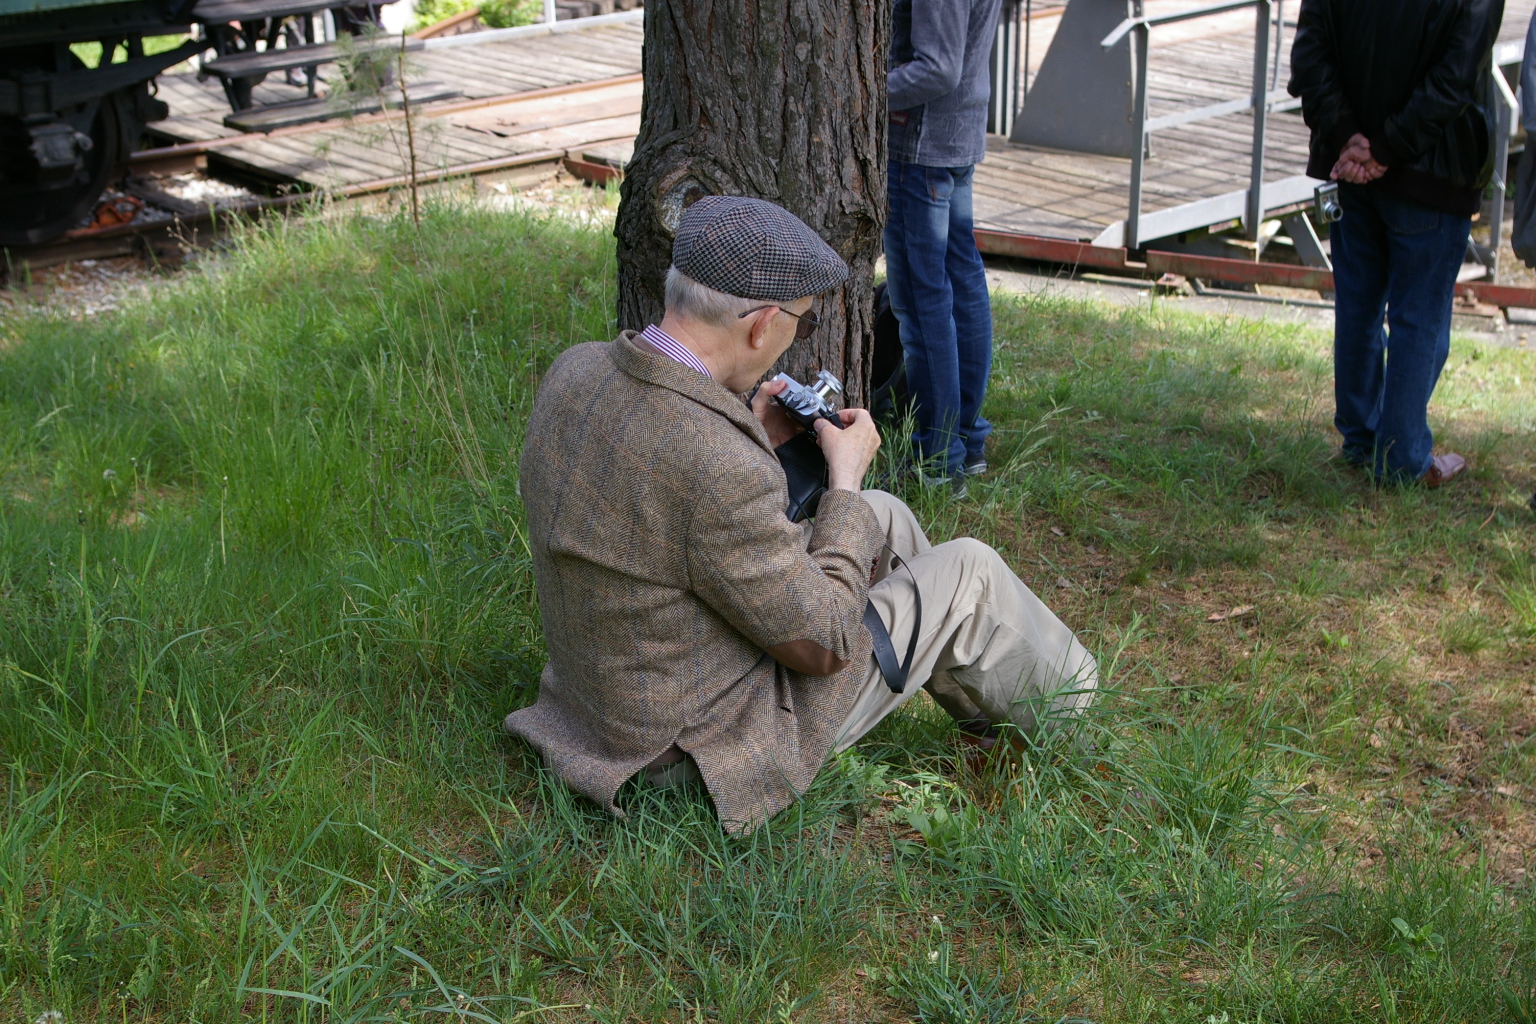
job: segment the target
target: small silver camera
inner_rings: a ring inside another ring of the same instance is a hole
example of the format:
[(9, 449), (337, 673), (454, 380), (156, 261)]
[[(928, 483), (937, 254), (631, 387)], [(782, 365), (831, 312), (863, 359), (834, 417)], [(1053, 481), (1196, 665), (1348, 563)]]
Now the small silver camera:
[(1339, 221), (1343, 217), (1343, 212), (1338, 195), (1339, 187), (1337, 181), (1331, 181), (1316, 187), (1314, 191), (1314, 206), (1317, 219), (1323, 223), (1331, 223)]
[(816, 419), (825, 419), (841, 430), (842, 424), (829, 397), (843, 393), (842, 381), (824, 369), (811, 387), (802, 384), (782, 372), (773, 379), (787, 384), (786, 390), (774, 397), (793, 421), (806, 429), (777, 447), (775, 451), (785, 475), (788, 500), (786, 514), (791, 522), (799, 522), (815, 515), (828, 486), (828, 467), (813, 430)]
[(844, 389), (841, 381), (829, 371), (821, 370), (812, 386), (803, 385), (787, 374), (781, 372), (773, 380), (785, 382), (789, 387), (775, 398), (784, 407), (791, 418), (805, 428), (811, 429), (817, 419), (825, 418), (841, 429), (842, 424), (829, 397), (842, 394)]

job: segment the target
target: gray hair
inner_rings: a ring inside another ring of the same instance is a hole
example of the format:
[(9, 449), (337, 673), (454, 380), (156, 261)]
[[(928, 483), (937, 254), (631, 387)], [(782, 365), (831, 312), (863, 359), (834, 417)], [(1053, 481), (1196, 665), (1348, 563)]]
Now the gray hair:
[(667, 310), (686, 318), (727, 328), (743, 314), (756, 306), (779, 305), (730, 295), (711, 288), (685, 275), (673, 265), (668, 271), (665, 283), (665, 305)]

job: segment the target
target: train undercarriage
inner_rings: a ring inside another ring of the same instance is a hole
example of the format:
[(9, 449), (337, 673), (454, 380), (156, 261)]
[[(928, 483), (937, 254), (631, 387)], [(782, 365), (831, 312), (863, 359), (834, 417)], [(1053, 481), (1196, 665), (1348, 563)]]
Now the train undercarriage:
[[(167, 106), (155, 96), (155, 77), (167, 68), (211, 50), (215, 59), (203, 62), (202, 71), (220, 76), (235, 111), (249, 105), (251, 88), (272, 70), (305, 69), (313, 89), (316, 65), (335, 58), (335, 45), (315, 40), (315, 18), (330, 5), (314, 0), (0, 0), (0, 247), (35, 245), (57, 238), (89, 217), (103, 192), (121, 171), (147, 125), (168, 116)], [(333, 10), (337, 26), (356, 34), (377, 28), (378, 0)], [(145, 53), (145, 39), (197, 32), (195, 36), (164, 52)], [(101, 58), (93, 68), (73, 48), (80, 43), (99, 43)]]

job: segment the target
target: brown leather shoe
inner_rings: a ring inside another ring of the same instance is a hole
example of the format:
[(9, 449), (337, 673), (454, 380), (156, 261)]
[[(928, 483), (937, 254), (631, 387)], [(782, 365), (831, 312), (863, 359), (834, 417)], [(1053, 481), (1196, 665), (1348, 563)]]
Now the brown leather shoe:
[(1457, 453), (1433, 456), (1431, 466), (1421, 478), (1421, 482), (1428, 488), (1438, 488), (1463, 473), (1467, 467), (1467, 460)]

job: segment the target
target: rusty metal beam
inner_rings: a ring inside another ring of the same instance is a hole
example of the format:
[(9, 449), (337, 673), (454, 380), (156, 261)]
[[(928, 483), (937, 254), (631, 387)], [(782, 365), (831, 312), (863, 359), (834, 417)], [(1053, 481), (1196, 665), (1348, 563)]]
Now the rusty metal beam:
[(1266, 284), (1322, 291), (1333, 291), (1332, 274), (1319, 268), (1249, 261), (1227, 258), (1150, 250), (1147, 254), (1147, 273), (1155, 277), (1170, 272), (1187, 277), (1246, 284)]
[[(1144, 265), (1127, 261), (1127, 250), (1095, 247), (1084, 242), (981, 229), (975, 231), (980, 252), (1076, 266), (1080, 265), (1117, 270), (1135, 276), (1158, 277), (1169, 272), (1188, 277), (1232, 283), (1282, 286), (1326, 292), (1334, 291), (1333, 274), (1319, 268), (1151, 250)], [(1536, 288), (1471, 281), (1456, 285), (1455, 295), (1466, 296), (1486, 305), (1536, 309)]]
[(1127, 265), (1127, 250), (1123, 248), (1097, 247), (1085, 242), (976, 228), (975, 233), (978, 250), (986, 254), (1021, 258), (1074, 266), (1088, 266), (1107, 269), (1139, 269), (1134, 265)]
[[(580, 155), (567, 155), (563, 161), (564, 167), (575, 176), (590, 184), (602, 187), (614, 181), (622, 179), (622, 169), (609, 165), (583, 159)], [(570, 154), (579, 154), (580, 150), (572, 150)]]
[(1478, 302), (1506, 309), (1512, 307), (1531, 309), (1536, 309), (1536, 289), (1506, 285), (1500, 285), (1479, 281), (1471, 281), (1456, 285), (1456, 294), (1472, 296)]

